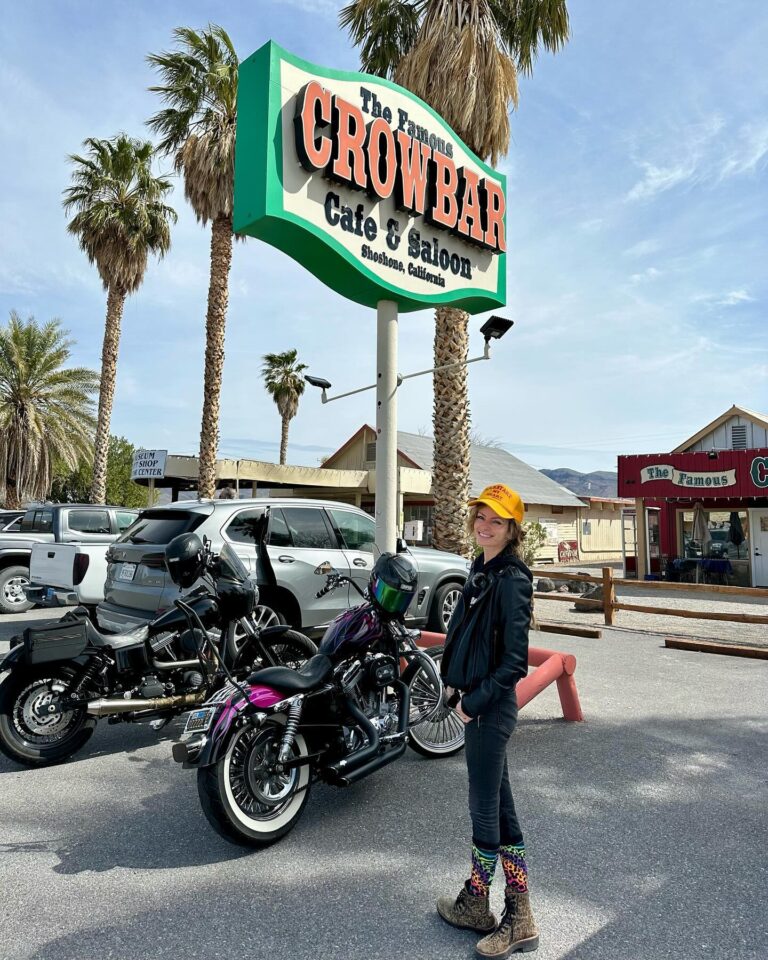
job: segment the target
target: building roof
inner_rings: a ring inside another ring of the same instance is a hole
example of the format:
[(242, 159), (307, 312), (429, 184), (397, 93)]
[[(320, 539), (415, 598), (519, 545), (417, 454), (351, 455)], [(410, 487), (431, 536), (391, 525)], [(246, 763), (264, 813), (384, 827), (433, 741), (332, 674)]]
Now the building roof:
[[(470, 450), (471, 463), (470, 480), (470, 492), (472, 496), (478, 495), (487, 485), (502, 482), (516, 490), (526, 504), (583, 508), (584, 504), (578, 497), (537, 470), (503, 449), (472, 444)], [(433, 438), (397, 431), (397, 445), (399, 452), (413, 461), (422, 469), (431, 472), (433, 467)]]
[(746, 419), (751, 420), (763, 427), (768, 429), (768, 415), (754, 412), (740, 406), (734, 405), (711, 422), (699, 430), (693, 435), (673, 449), (671, 453), (683, 453), (708, 434), (712, 432), (728, 420), (735, 416), (740, 416)]

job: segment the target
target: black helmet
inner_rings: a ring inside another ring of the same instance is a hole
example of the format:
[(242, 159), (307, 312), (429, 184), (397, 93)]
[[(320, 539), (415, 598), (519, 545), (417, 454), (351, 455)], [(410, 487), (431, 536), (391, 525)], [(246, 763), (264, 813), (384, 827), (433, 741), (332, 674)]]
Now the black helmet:
[(376, 562), (373, 568), (369, 586), (371, 598), (380, 609), (387, 613), (395, 615), (403, 615), (407, 609), (417, 590), (418, 574), (411, 560), (402, 554), (383, 553)]
[(165, 563), (171, 578), (174, 583), (183, 588), (187, 588), (193, 585), (203, 573), (205, 563), (204, 558), (204, 546), (199, 537), (193, 533), (186, 533), (175, 537), (165, 548)]

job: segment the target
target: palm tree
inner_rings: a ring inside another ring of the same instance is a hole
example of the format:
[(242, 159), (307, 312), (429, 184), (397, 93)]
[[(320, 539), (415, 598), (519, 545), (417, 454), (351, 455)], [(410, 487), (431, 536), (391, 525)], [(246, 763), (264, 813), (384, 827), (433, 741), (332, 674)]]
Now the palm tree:
[(263, 355), (264, 364), (262, 371), (266, 388), (275, 401), (282, 420), (280, 455), (279, 463), (283, 465), (286, 461), (289, 425), (291, 420), (296, 416), (299, 400), (305, 389), (305, 382), (301, 373), (308, 368), (306, 364), (297, 362), (297, 350), (293, 349), (282, 353)]
[[(569, 26), (566, 0), (353, 0), (340, 12), (340, 22), (360, 49), (362, 70), (393, 79), (431, 105), (478, 156), (494, 164), (510, 145), (509, 109), (517, 104), (517, 74), (530, 74), (540, 46), (555, 53), (569, 38)], [(433, 431), (434, 435), (433, 482), (434, 505), (433, 545), (468, 555), (471, 549), (464, 526), (470, 485), (470, 417), (465, 366), (434, 373)], [(434, 367), (468, 359), (468, 314), (458, 309), (440, 308), (436, 311)]]
[(103, 503), (105, 499), (110, 428), (115, 388), (121, 322), (126, 297), (137, 290), (143, 281), (150, 252), (161, 259), (170, 247), (170, 225), (176, 221), (176, 213), (162, 201), (173, 185), (167, 178), (153, 175), (151, 166), (154, 153), (152, 142), (134, 139), (122, 134), (110, 140), (90, 138), (85, 141), (86, 156), (70, 155), (74, 167), (71, 186), (64, 191), (64, 210), (75, 213), (67, 229), (77, 237), (90, 262), (95, 263), (107, 295), (107, 309), (101, 361), (101, 384), (94, 454), (93, 480), (90, 497), (92, 503)]
[(91, 456), (93, 447), (92, 439), (95, 426), (92, 395), (99, 389), (99, 378), (96, 372), (80, 367), (65, 367), (73, 342), (55, 319), (40, 326), (31, 316), (25, 322), (15, 311), (11, 311), (8, 327), (0, 329), (0, 483), (5, 489), (5, 507), (18, 509), (24, 499), (44, 499), (51, 489), (54, 462), (62, 462), (74, 470), (82, 460)]
[(172, 35), (180, 48), (177, 52), (149, 55), (148, 60), (160, 73), (163, 83), (152, 88), (168, 106), (149, 119), (149, 126), (161, 136), (159, 150), (174, 155), (175, 168), (183, 173), (186, 195), (200, 223), (212, 222), (211, 260), (206, 325), (206, 345), (198, 488), (200, 497), (212, 498), (216, 487), (216, 461), (219, 437), (220, 396), (223, 367), (229, 276), (232, 253), (232, 226), (238, 61), (231, 39), (222, 27), (210, 25), (199, 32), (185, 28), (176, 29)]

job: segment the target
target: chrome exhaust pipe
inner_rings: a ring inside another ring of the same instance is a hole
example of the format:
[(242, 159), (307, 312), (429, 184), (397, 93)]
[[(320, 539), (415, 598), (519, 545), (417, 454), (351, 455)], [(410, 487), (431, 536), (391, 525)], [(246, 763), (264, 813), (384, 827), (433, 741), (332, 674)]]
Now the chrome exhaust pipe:
[(131, 712), (158, 711), (191, 707), (204, 701), (206, 696), (205, 689), (194, 693), (155, 698), (108, 699), (104, 698), (88, 702), (85, 709), (89, 715), (100, 717)]

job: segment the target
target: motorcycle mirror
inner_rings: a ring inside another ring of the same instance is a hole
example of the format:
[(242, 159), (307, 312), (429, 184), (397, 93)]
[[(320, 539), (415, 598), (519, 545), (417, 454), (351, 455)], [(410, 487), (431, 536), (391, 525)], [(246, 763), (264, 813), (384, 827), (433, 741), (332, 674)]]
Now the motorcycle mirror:
[(406, 541), (402, 538), (397, 538), (396, 543), (396, 552), (399, 553), (409, 552), (408, 546)]

